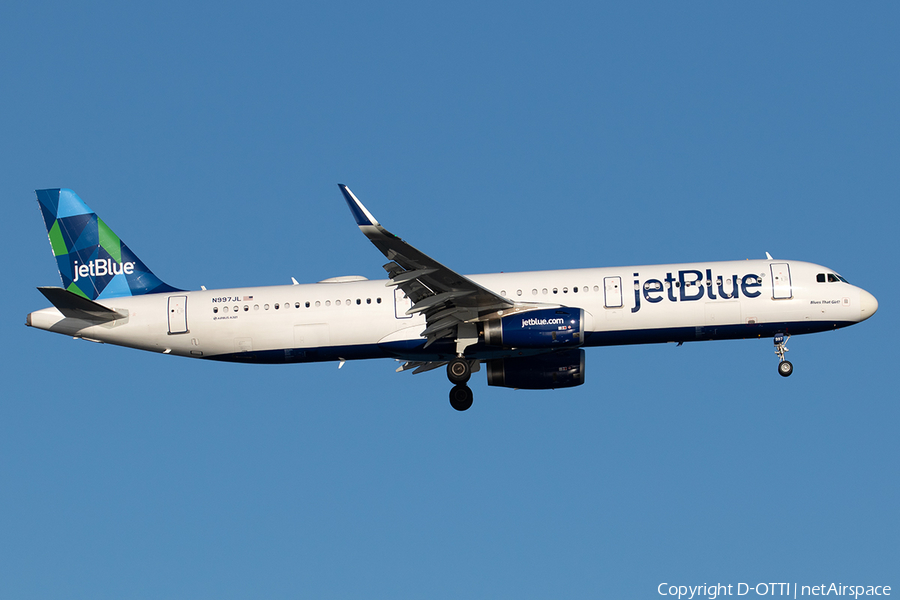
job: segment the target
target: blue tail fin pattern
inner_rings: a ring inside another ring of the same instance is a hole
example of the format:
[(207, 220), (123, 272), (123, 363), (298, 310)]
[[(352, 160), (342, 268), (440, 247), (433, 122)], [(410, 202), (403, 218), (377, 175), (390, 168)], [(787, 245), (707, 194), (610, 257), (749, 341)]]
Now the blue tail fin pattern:
[(144, 264), (119, 238), (71, 189), (46, 189), (35, 190), (64, 288), (90, 300), (155, 293), (181, 291), (164, 283), (149, 270)]

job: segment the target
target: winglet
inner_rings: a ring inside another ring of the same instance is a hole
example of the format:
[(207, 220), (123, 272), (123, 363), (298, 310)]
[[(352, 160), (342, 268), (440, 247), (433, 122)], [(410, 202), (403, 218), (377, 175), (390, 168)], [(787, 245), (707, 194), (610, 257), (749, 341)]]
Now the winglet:
[(362, 204), (355, 196), (345, 184), (338, 184), (339, 187), (357, 223), (360, 227), (365, 226), (378, 226), (379, 224), (375, 218)]

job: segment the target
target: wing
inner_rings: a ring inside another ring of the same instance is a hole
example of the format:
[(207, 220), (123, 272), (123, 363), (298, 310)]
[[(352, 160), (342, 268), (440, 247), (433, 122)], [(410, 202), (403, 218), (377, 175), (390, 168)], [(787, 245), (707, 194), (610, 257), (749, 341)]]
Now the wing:
[(458, 340), (469, 339), (473, 344), (477, 337), (477, 331), (473, 323), (499, 311), (513, 309), (516, 305), (511, 301), (481, 286), (464, 276), (457, 273), (416, 249), (382, 227), (374, 217), (355, 196), (346, 185), (338, 184), (360, 229), (389, 261), (383, 266), (391, 281), (386, 285), (399, 287), (413, 303), (407, 314), (421, 313), (425, 315), (427, 326), (420, 335), (428, 339), (426, 347), (439, 339), (451, 336)]

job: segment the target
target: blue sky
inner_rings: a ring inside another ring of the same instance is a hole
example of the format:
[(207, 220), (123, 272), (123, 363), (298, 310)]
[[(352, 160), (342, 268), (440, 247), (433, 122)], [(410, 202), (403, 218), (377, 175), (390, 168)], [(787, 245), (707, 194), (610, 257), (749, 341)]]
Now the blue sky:
[[(895, 359), (900, 82), (899, 8), (893, 3), (474, 3), (252, 3), (36, 3), (0, 8), (0, 76), (3, 82), (0, 190), (12, 216), (4, 238), (3, 398), (0, 409), (0, 596), (12, 598), (652, 598), (659, 584), (794, 582), (900, 586), (898, 400)], [(47, 304), (34, 287), (59, 282), (33, 192), (34, 188), (72, 187), (163, 280), (182, 288), (270, 285), (354, 274), (380, 279), (383, 258), (358, 231), (335, 185), (346, 182), (388, 229), (463, 273), (774, 257), (826, 264), (879, 298), (876, 317), (850, 329), (791, 339), (792, 378), (779, 378), (770, 340), (589, 349), (585, 386), (539, 393), (488, 388), (481, 373), (472, 378), (476, 405), (464, 415), (450, 409), (443, 374), (395, 374), (392, 361), (276, 367), (212, 364), (81, 342), (24, 327), (25, 314)]]

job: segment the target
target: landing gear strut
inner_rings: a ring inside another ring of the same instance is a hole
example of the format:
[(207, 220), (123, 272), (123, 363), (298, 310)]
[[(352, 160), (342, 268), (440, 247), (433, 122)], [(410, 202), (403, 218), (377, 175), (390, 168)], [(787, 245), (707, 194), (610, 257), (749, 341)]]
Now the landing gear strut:
[(784, 359), (784, 353), (788, 351), (787, 345), (790, 335), (781, 334), (777, 334), (774, 339), (775, 351), (776, 355), (779, 357), (778, 372), (781, 376), (786, 377), (790, 376), (793, 371), (792, 363)]
[(464, 411), (471, 407), (473, 402), (473, 394), (470, 388), (466, 384), (470, 378), (472, 371), (471, 364), (464, 357), (459, 356), (450, 361), (447, 366), (447, 372), (448, 378), (454, 385), (450, 392), (450, 403), (453, 408), (458, 411)]

